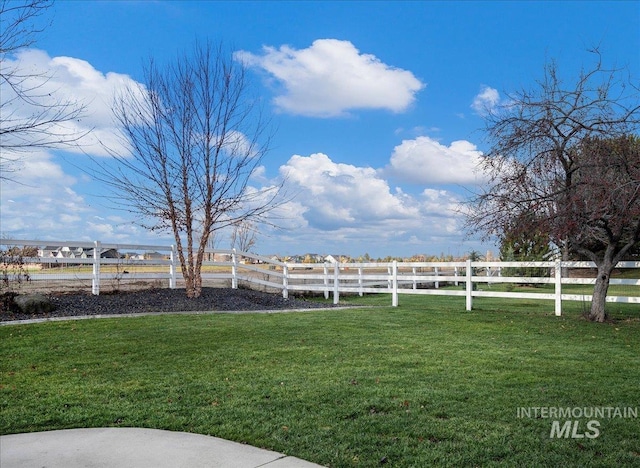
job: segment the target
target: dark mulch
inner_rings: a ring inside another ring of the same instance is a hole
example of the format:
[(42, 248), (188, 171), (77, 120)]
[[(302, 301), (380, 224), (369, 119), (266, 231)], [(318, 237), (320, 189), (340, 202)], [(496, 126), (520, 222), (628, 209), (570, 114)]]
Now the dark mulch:
[(313, 302), (298, 298), (285, 299), (280, 295), (244, 289), (218, 288), (203, 288), (201, 297), (193, 299), (187, 298), (184, 289), (169, 289), (162, 288), (136, 291), (101, 294), (97, 296), (89, 293), (61, 294), (48, 295), (54, 306), (54, 311), (38, 314), (25, 314), (18, 311), (4, 308), (0, 312), (0, 321), (8, 321), (41, 318), (142, 313), (181, 312), (238, 311), (308, 309), (332, 306), (330, 302)]

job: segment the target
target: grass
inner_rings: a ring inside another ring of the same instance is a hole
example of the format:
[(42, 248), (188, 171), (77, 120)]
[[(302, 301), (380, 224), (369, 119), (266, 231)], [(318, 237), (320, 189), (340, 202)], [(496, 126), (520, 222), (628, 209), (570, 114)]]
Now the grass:
[[(551, 418), (518, 418), (518, 407), (640, 407), (640, 311), (636, 305), (610, 304), (614, 323), (594, 324), (581, 319), (579, 303), (570, 303), (562, 317), (554, 317), (551, 301), (511, 301), (483, 298), (474, 300), (474, 312), (464, 312), (464, 298), (402, 296), (399, 308), (388, 307), (389, 296), (343, 297), (344, 302), (364, 304), (365, 308), (278, 314), (164, 316), (61, 322), (0, 327), (0, 434), (79, 427), (134, 426), (209, 434), (275, 450), (333, 467), (372, 466), (640, 466), (640, 419), (610, 418), (600, 420), (600, 437), (550, 439)], [(582, 418), (579, 432), (585, 432), (587, 419)]]

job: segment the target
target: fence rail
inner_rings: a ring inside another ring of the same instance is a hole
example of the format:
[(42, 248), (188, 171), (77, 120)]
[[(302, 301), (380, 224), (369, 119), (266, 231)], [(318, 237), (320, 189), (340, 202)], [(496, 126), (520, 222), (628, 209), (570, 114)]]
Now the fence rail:
[[(569, 290), (577, 286), (593, 285), (596, 278), (582, 275), (578, 277), (563, 277), (563, 272), (591, 270), (596, 266), (591, 262), (563, 262), (559, 261), (533, 262), (435, 262), (341, 263), (308, 264), (284, 262), (250, 253), (223, 249), (207, 250), (207, 258), (215, 259), (203, 262), (202, 281), (230, 281), (232, 288), (238, 288), (240, 281), (281, 292), (286, 299), (290, 291), (321, 292), (327, 300), (332, 296), (334, 305), (339, 303), (340, 294), (349, 293), (353, 294), (390, 293), (392, 306), (397, 306), (401, 294), (465, 296), (467, 310), (471, 310), (474, 298), (488, 297), (514, 299), (550, 300), (555, 302), (555, 315), (562, 315), (562, 301), (590, 301), (592, 295)], [(3, 284), (20, 281), (20, 275), (26, 276), (30, 282), (50, 281), (91, 282), (91, 292), (98, 295), (103, 281), (166, 281), (169, 288), (177, 288), (181, 275), (175, 246), (102, 243), (98, 242), (72, 242), (2, 239), (0, 243)], [(640, 303), (640, 262), (620, 262), (615, 268), (634, 270), (633, 278), (612, 278), (609, 285), (627, 287), (626, 295), (609, 295), (607, 302)], [(547, 289), (535, 292), (491, 291), (493, 285), (506, 284), (547, 285)], [(544, 273), (537, 276), (517, 276), (512, 274), (513, 269), (532, 269)], [(132, 251), (128, 257), (104, 258), (105, 252), (114, 251), (121, 253), (126, 250)], [(39, 256), (21, 256), (27, 247), (38, 248)], [(65, 272), (73, 265), (91, 267), (90, 271)], [(52, 244), (58, 250), (42, 256)], [(488, 290), (480, 290), (479, 284), (487, 285)]]

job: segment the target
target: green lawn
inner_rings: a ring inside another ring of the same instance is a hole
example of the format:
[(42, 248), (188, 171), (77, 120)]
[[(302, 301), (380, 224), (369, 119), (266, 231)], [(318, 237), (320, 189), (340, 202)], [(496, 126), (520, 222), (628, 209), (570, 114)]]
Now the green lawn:
[[(279, 451), (328, 466), (531, 466), (640, 466), (640, 418), (601, 418), (598, 438), (550, 438), (552, 418), (518, 418), (517, 408), (546, 407), (640, 407), (640, 308), (636, 305), (610, 304), (613, 323), (593, 324), (580, 318), (581, 303), (569, 303), (562, 318), (553, 316), (553, 302), (475, 299), (473, 312), (464, 312), (464, 298), (400, 296), (400, 308), (388, 307), (390, 296), (344, 297), (345, 302), (369, 305), (356, 309), (277, 314), (163, 316), (75, 321), (0, 327), (0, 434), (79, 427), (134, 426), (209, 434)], [(581, 418), (580, 432), (586, 432), (587, 419)]]

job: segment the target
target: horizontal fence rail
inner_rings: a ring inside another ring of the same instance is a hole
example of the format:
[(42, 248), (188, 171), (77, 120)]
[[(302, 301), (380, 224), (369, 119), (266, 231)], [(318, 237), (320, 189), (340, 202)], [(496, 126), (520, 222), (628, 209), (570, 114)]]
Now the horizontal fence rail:
[[(203, 281), (229, 281), (233, 289), (243, 282), (272, 291), (279, 291), (286, 299), (291, 291), (322, 293), (326, 299), (332, 297), (334, 305), (339, 303), (340, 294), (365, 294), (390, 293), (392, 306), (397, 306), (401, 294), (461, 296), (466, 298), (466, 310), (471, 310), (474, 298), (488, 297), (512, 299), (530, 299), (555, 301), (555, 315), (562, 315), (562, 301), (591, 301), (592, 295), (570, 290), (575, 287), (594, 285), (595, 278), (587, 275), (563, 276), (566, 271), (580, 272), (594, 270), (595, 264), (591, 262), (546, 261), (542, 262), (407, 262), (327, 263), (292, 263), (232, 249), (212, 249), (206, 251), (202, 275)], [(117, 284), (136, 281), (159, 281), (171, 288), (177, 288), (182, 276), (175, 246), (104, 243), (100, 242), (50, 241), (1, 239), (0, 246), (3, 256), (0, 261), (3, 284), (18, 283), (26, 278), (29, 282), (50, 281), (65, 281), (74, 284), (91, 284), (92, 293), (98, 295), (105, 281)], [(628, 287), (630, 295), (608, 295), (607, 302), (640, 303), (640, 262), (620, 262), (615, 268), (636, 271), (631, 278), (612, 278), (609, 285)], [(490, 288), (501, 284), (538, 286), (537, 291), (527, 292), (497, 291)], [(536, 271), (536, 276), (519, 276), (515, 272)], [(38, 254), (25, 256), (24, 252), (34, 253), (37, 248)]]

